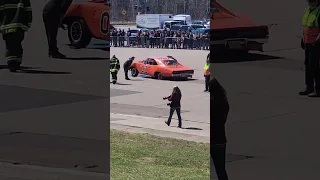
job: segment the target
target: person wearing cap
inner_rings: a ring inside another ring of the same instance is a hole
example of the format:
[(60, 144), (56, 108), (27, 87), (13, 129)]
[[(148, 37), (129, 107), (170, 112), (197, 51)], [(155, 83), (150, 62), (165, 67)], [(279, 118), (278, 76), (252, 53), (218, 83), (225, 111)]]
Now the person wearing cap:
[(128, 72), (131, 65), (134, 60), (135, 57), (132, 57), (128, 59), (123, 65), (125, 75), (125, 79), (128, 80), (130, 80), (128, 76)]
[(210, 52), (207, 57), (205, 67), (204, 65), (204, 70), (205, 84), (205, 88), (204, 92), (206, 92), (210, 91), (209, 85), (210, 79)]
[(116, 84), (117, 80), (117, 75), (120, 68), (120, 62), (118, 58), (114, 55), (113, 56), (110, 60), (110, 70), (112, 78), (112, 83), (115, 84)]
[(320, 7), (319, 0), (307, 0), (309, 7), (305, 9), (304, 15), (302, 19), (303, 31), (303, 37), (301, 40), (301, 46), (303, 50), (304, 48), (305, 54), (305, 81), (306, 87), (304, 91), (299, 92), (300, 95), (306, 95), (310, 97), (320, 97), (320, 68), (319, 66), (320, 54)]

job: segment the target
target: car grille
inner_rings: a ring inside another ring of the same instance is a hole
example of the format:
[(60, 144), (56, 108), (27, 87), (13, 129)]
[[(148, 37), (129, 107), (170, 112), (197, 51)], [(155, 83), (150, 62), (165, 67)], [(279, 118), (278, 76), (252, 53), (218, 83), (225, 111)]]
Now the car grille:
[(246, 28), (229, 29), (217, 30), (211, 30), (210, 33), (210, 39), (211, 41), (222, 40), (230, 38), (267, 38), (269, 34), (267, 26), (260, 26), (262, 27)]
[(194, 70), (185, 70), (181, 71), (173, 71), (172, 74), (179, 74), (183, 73), (192, 74), (194, 73)]

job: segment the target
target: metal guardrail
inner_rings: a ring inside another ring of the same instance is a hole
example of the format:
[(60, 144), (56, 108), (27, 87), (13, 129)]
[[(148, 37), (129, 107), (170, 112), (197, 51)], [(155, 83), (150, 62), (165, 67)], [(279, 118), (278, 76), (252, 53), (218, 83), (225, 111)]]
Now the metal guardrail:
[(151, 48), (160, 48), (181, 49), (192, 49), (209, 50), (210, 46), (210, 37), (206, 38), (196, 39), (181, 37), (167, 37), (163, 38), (159, 37), (141, 37), (115, 36), (110, 36), (110, 46), (117, 47), (130, 47)]
[(136, 25), (136, 22), (110, 22), (111, 25)]

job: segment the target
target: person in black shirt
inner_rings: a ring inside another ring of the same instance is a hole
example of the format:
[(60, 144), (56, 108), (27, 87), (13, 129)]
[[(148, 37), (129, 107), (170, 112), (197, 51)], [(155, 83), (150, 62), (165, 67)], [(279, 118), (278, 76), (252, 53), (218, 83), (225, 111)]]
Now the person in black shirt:
[(210, 147), (210, 154), (219, 180), (228, 180), (228, 178), (225, 166), (226, 162), (226, 144), (227, 142), (225, 129), (225, 125), (229, 111), (229, 105), (225, 90), (215, 78), (210, 81)]
[(134, 60), (135, 57), (132, 57), (128, 59), (123, 65), (125, 75), (125, 79), (128, 80), (130, 80), (128, 76), (128, 72), (131, 65)]
[(57, 45), (57, 40), (58, 30), (61, 26), (61, 28), (66, 29), (65, 28), (62, 23), (64, 17), (73, 0), (50, 0), (45, 6), (43, 10), (43, 14), (42, 14), (46, 32), (49, 48), (49, 57), (55, 58), (59, 58), (64, 59), (66, 56), (60, 53), (58, 48)]
[(170, 113), (167, 121), (164, 122), (169, 126), (170, 126), (171, 121), (174, 111), (178, 112), (177, 113), (178, 119), (179, 120), (178, 127), (181, 128), (182, 126), (181, 109), (181, 103), (180, 105), (181, 97), (182, 97), (181, 90), (176, 86), (175, 86), (171, 95), (163, 98), (164, 100), (167, 99), (172, 102), (167, 104), (170, 105)]

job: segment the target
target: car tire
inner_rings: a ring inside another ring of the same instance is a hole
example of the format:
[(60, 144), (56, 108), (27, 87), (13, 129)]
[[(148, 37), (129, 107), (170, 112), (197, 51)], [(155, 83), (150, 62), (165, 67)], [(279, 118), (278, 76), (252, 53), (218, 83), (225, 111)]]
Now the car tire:
[(155, 73), (155, 78), (159, 80), (163, 80), (163, 77), (161, 73)]
[(131, 73), (132, 78), (133, 77), (137, 77), (139, 73), (137, 69), (138, 68), (134, 68), (134, 67), (130, 69)]
[(92, 38), (91, 32), (90, 31), (87, 25), (82, 18), (78, 18), (70, 21), (68, 25), (68, 37), (70, 42), (73, 47), (78, 48), (85, 48), (89, 45)]

